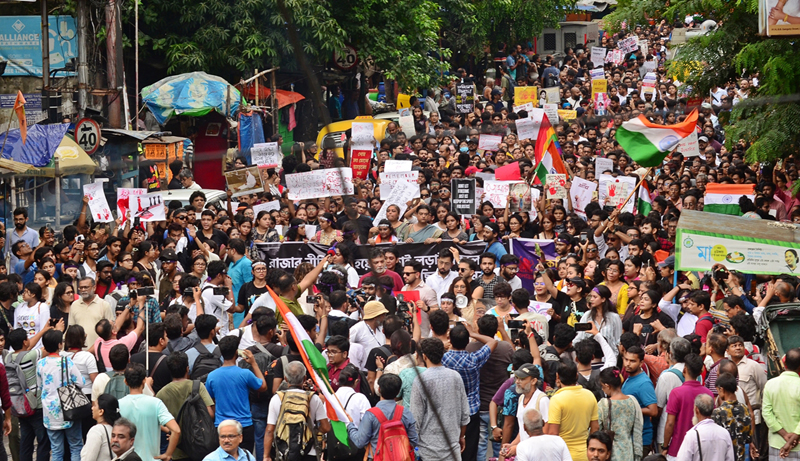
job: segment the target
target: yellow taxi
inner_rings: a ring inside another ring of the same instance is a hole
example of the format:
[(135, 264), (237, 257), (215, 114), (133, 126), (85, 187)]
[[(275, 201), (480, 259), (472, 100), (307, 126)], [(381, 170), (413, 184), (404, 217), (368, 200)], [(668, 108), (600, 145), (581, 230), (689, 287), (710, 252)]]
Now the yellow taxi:
[(391, 120), (375, 119), (370, 116), (360, 116), (355, 119), (335, 122), (330, 124), (322, 128), (319, 133), (316, 142), (320, 153), (324, 146), (331, 142), (326, 140), (330, 138), (333, 142), (335, 152), (339, 157), (344, 158), (344, 154), (343, 147), (346, 141), (345, 132), (351, 129), (353, 123), (372, 123), (374, 128), (374, 137), (378, 143), (385, 138), (386, 129)]

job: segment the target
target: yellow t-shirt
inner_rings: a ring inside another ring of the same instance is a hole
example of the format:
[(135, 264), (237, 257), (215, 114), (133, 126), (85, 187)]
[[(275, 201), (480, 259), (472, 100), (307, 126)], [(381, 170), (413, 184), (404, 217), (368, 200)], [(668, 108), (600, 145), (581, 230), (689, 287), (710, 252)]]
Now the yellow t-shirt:
[(550, 398), (548, 420), (548, 424), (560, 424), (559, 435), (565, 442), (574, 461), (588, 461), (586, 444), (589, 434), (591, 421), (598, 421), (598, 409), (597, 402), (592, 392), (579, 385), (562, 387)]

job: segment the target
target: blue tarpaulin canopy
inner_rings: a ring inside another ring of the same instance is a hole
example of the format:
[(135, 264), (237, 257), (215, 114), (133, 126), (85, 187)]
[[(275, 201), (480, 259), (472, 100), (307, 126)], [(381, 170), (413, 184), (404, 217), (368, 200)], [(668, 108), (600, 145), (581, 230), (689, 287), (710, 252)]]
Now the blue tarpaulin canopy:
[(164, 124), (172, 115), (181, 115), (202, 116), (213, 110), (229, 118), (239, 107), (242, 97), (239, 91), (222, 78), (201, 72), (193, 72), (165, 78), (154, 84), (144, 88), (141, 92), (143, 101), (156, 118), (159, 124)]
[(8, 132), (8, 138), (2, 150), (2, 158), (9, 159), (37, 167), (44, 167), (48, 165), (68, 130), (70, 124), (54, 124), (52, 125), (34, 125), (28, 128), (26, 141), (23, 145), (19, 129), (13, 129)]

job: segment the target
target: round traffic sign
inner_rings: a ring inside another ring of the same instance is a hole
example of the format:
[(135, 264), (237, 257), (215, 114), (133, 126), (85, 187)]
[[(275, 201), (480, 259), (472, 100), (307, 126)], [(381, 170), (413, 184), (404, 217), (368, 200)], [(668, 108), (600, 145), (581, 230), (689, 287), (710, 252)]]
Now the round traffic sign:
[(99, 125), (93, 119), (84, 118), (77, 122), (75, 129), (75, 141), (86, 153), (91, 155), (99, 148), (101, 135)]
[(345, 47), (341, 50), (334, 52), (334, 64), (339, 68), (346, 71), (351, 70), (356, 67), (358, 61), (358, 57), (357, 52), (355, 48), (349, 45), (345, 45)]

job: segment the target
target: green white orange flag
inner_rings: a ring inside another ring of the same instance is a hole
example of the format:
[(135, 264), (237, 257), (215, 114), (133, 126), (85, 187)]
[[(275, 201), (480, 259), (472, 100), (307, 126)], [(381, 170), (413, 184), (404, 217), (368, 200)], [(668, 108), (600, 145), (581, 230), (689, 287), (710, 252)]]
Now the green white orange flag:
[(25, 110), (24, 105), (27, 103), (22, 93), (18, 90), (13, 109), (17, 116), (19, 121), (19, 126), (21, 138), (24, 146), (27, 136), (27, 126)]
[(652, 200), (649, 189), (647, 185), (646, 181), (641, 181), (637, 203), (637, 209), (638, 213), (646, 217), (652, 210)]
[(267, 286), (268, 290), (287, 326), (294, 341), (298, 346), (299, 352), (306, 367), (313, 380), (315, 385), (321, 392), (326, 404), (326, 412), (332, 426), (332, 431), (338, 440), (345, 445), (349, 447), (346, 425), (350, 420), (343, 406), (334, 393), (329, 381), (327, 366), (325, 359), (318, 350), (313, 341), (299, 322), (296, 316), (272, 289)]
[(703, 211), (738, 216), (743, 214), (739, 205), (739, 200), (742, 196), (746, 196), (752, 201), (755, 196), (755, 184), (724, 184), (710, 183), (706, 185)]
[(642, 167), (654, 167), (659, 166), (670, 151), (677, 146), (682, 139), (690, 135), (696, 129), (698, 113), (696, 109), (689, 114), (684, 122), (672, 125), (660, 125), (652, 123), (643, 115), (622, 124), (616, 133), (616, 138), (619, 144), (631, 158)]
[(549, 122), (548, 117), (543, 117), (537, 137), (535, 148), (535, 158), (537, 165), (535, 171), (535, 184), (545, 184), (547, 174), (569, 174), (562, 160), (562, 152), (559, 144), (557, 140), (557, 134)]

